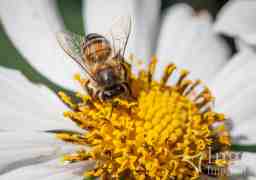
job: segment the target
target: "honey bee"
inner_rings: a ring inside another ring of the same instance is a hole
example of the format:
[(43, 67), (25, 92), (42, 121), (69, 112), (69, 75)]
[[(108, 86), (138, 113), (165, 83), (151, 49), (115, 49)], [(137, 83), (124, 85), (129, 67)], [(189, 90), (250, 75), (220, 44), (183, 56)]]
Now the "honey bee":
[(102, 35), (97, 33), (92, 33), (88, 34), (84, 37), (70, 32), (59, 32), (57, 35), (57, 39), (60, 45), (63, 49), (84, 71), (88, 77), (85, 89), (90, 96), (94, 98), (98, 98), (103, 101), (111, 100), (115, 97), (127, 97), (131, 96), (131, 90), (129, 86), (130, 76), (129, 77), (130, 69), (130, 65), (125, 60), (124, 55), (128, 40), (130, 35), (131, 29), (131, 18), (120, 18), (111, 26), (110, 30), (106, 35)]

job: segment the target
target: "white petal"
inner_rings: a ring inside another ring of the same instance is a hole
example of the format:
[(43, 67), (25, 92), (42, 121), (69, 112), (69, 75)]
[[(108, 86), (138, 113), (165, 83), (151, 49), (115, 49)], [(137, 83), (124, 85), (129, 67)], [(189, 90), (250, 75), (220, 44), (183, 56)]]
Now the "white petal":
[(241, 177), (240, 175), (241, 179), (255, 180), (256, 178), (255, 166), (256, 164), (256, 154), (254, 153), (249, 153), (245, 152), (247, 153), (242, 153), (242, 156), (240, 160), (235, 160), (234, 163), (233, 167), (232, 167), (235, 174), (235, 170), (238, 171), (240, 171)]
[(1, 0), (0, 5), (0, 19), (9, 37), (21, 54), (40, 72), (55, 82), (66, 87), (75, 89), (76, 85), (72, 78), (75, 72), (79, 72), (78, 66), (72, 62), (72, 60), (64, 52), (60, 47), (57, 42), (55, 34), (58, 31), (63, 30), (63, 24), (57, 12), (57, 7), (55, 1), (53, 0), (36, 1), (30, 0), (17, 1), (13, 0)]
[(54, 134), (39, 132), (34, 132), (16, 131), (14, 132), (1, 132), (0, 135), (0, 174), (8, 172), (12, 170), (20, 167), (29, 165), (49, 161), (49, 160), (60, 156), (64, 153), (73, 152), (79, 147), (74, 145), (65, 143), (57, 139)]
[(58, 159), (54, 159), (45, 163), (23, 167), (5, 174), (2, 176), (0, 176), (0, 180), (5, 179), (16, 180), (14, 179), (29, 180), (39, 179), (48, 180), (60, 180), (58, 179), (65, 180), (81, 180), (83, 179), (82, 174), (84, 171), (93, 167), (93, 162), (89, 161), (88, 162), (76, 163), (68, 165), (64, 165), (60, 163)]
[(244, 90), (243, 90), (235, 96), (234, 96), (232, 100), (228, 101), (222, 106), (218, 107), (217, 110), (218, 111), (226, 113), (228, 117), (230, 117), (233, 122), (234, 126), (231, 133), (232, 133), (233, 137), (246, 137), (241, 139), (240, 139), (239, 143), (256, 143), (256, 134), (255, 130), (256, 120), (255, 122), (256, 113), (255, 109), (256, 105), (255, 97), (256, 91), (256, 87), (255, 85), (252, 87), (250, 87)]
[(233, 143), (244, 144), (246, 145), (251, 144), (255, 144), (256, 142), (256, 137), (255, 128), (256, 117), (251, 118), (253, 119), (247, 119), (243, 120), (240, 124), (234, 124), (233, 128), (231, 130), (231, 134), (233, 142)]
[(213, 81), (211, 81), (210, 86), (214, 90), (218, 88), (218, 91), (215, 92), (217, 97), (220, 95), (222, 89), (224, 89), (220, 87), (226, 84), (226, 78), (234, 78), (229, 74), (236, 72), (236, 70), (240, 69), (240, 67), (249, 63), (249, 62), (252, 63), (254, 62), (253, 59), (255, 55), (254, 54), (251, 49), (245, 48), (240, 52), (233, 56), (231, 60), (228, 63), (215, 77)]
[(174, 62), (180, 67), (188, 69), (191, 71), (194, 77), (199, 78), (205, 81), (209, 79), (218, 71), (220, 67), (224, 65), (230, 53), (228, 48), (226, 44), (212, 31), (212, 20), (210, 16), (207, 12), (201, 12), (197, 14), (188, 6), (184, 4), (179, 4), (167, 10), (167, 11), (164, 17), (162, 28), (160, 33), (159, 44), (157, 50), (157, 54), (159, 58), (162, 65), (159, 68), (159, 72), (167, 63)]
[(254, 45), (256, 45), (256, 20), (255, 22), (256, 16), (256, 1), (248, 0), (232, 0), (227, 3), (220, 12), (218, 16), (217, 17), (217, 21), (215, 25), (215, 30), (218, 32), (227, 34), (231, 36), (236, 36), (242, 39), (248, 43)]
[(215, 80), (210, 84), (210, 89), (212, 89), (213, 93), (216, 97), (216, 110), (227, 114), (231, 119), (233, 124), (232, 135), (235, 140), (240, 140), (239, 143), (256, 143), (254, 125), (251, 124), (255, 122), (256, 113), (255, 108), (256, 104), (255, 97), (256, 91), (256, 87), (254, 83), (256, 79), (256, 75), (254, 67), (256, 66), (256, 60), (255, 62), (256, 54), (252, 50), (248, 49), (244, 49), (239, 53), (233, 57), (226, 67), (217, 75)]
[(135, 54), (135, 56), (141, 59), (146, 60), (152, 55), (155, 44), (156, 36), (159, 27), (158, 22), (160, 6), (160, 0), (132, 0), (128, 1), (120, 0), (122, 1), (114, 0), (110, 0), (106, 1), (100, 0), (95, 0), (91, 1), (84, 1), (84, 16), (85, 26), (86, 32), (91, 33), (105, 33), (109, 31), (112, 24), (115, 19), (121, 16), (132, 16), (132, 30), (127, 50), (126, 52)]
[(242, 51), (235, 55), (223, 69), (218, 73), (213, 81), (209, 84), (210, 88), (213, 92), (213, 93), (216, 97), (216, 106), (220, 106), (222, 105), (231, 99), (236, 95), (240, 94), (242, 90), (248, 87), (252, 86), (256, 78), (256, 73), (254, 68), (256, 65), (256, 60), (255, 62), (256, 55), (252, 50), (248, 49), (243, 49)]
[(247, 49), (250, 48), (254, 48), (252, 47), (244, 41), (242, 39), (236, 38), (235, 40), (236, 48), (239, 50), (237, 51), (242, 51)]
[(50, 90), (43, 86), (34, 85), (18, 72), (13, 70), (9, 70), (2, 67), (0, 67), (0, 87), (1, 91), (0, 96), (0, 108), (1, 110), (0, 115), (0, 119), (1, 125), (0, 129), (4, 130), (19, 129), (40, 130), (63, 129), (69, 129), (78, 130), (77, 126), (69, 120), (64, 119), (62, 114), (67, 108), (59, 99), (56, 95), (51, 92)]

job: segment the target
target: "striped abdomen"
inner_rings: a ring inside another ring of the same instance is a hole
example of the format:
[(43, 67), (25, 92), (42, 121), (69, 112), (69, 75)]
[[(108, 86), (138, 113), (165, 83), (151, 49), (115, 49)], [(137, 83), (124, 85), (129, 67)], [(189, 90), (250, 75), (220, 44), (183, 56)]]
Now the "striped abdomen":
[(111, 53), (111, 46), (109, 42), (106, 38), (101, 35), (94, 33), (90, 34), (88, 34), (85, 39), (84, 47), (83, 48), (86, 61), (87, 60), (90, 62), (95, 63), (98, 61), (103, 61), (107, 59)]

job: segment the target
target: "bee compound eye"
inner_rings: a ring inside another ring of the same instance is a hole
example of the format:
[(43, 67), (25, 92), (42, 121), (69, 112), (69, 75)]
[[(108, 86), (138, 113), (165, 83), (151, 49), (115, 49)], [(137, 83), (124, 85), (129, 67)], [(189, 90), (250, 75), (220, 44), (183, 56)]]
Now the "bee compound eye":
[(122, 66), (120, 65), (118, 65), (117, 68), (120, 72), (122, 70)]
[(121, 85), (118, 84), (118, 85), (113, 86), (110, 88), (102, 92), (102, 96), (101, 96), (103, 100), (105, 100), (112, 99), (112, 98), (121, 94), (125, 91), (125, 88)]
[(112, 95), (110, 91), (103, 91), (102, 95), (101, 96), (103, 100), (108, 100), (112, 98)]
[(107, 68), (98, 72), (98, 82), (109, 87), (110, 87), (114, 86), (114, 82), (115, 83), (117, 78), (113, 70), (109, 68)]
[(121, 92), (125, 90), (123, 86), (122, 85), (118, 85), (115, 87), (116, 91)]

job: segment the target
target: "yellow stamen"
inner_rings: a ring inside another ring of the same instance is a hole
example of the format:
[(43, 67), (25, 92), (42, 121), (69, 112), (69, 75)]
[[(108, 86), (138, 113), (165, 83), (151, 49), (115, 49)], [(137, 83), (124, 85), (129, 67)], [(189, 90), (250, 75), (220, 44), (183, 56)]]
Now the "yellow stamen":
[(77, 105), (76, 104), (72, 102), (71, 98), (64, 93), (65, 92), (60, 91), (58, 94), (60, 98), (61, 98), (64, 103), (65, 103), (73, 109), (77, 107)]
[[(194, 165), (199, 163), (198, 157), (204, 158), (203, 161), (207, 161), (209, 157), (208, 149), (212, 147), (219, 147), (219, 151), (228, 151), (230, 144), (230, 140), (226, 128), (223, 128), (224, 115), (212, 111), (212, 108), (207, 106), (214, 100), (207, 86), (199, 94), (193, 90), (202, 82), (187, 80), (188, 71), (180, 70), (180, 77), (175, 85), (171, 86), (165, 84), (176, 68), (175, 64), (168, 65), (160, 82), (152, 80), (152, 78), (156, 63), (156, 57), (150, 63), (148, 71), (141, 71), (139, 77), (131, 77), (131, 87), (133, 95), (136, 100), (133, 101), (124, 99), (115, 98), (112, 103), (106, 102), (101, 102), (80, 94), (76, 95), (81, 99), (80, 105), (73, 104), (69, 98), (61, 92), (60, 95), (65, 102), (72, 107), (76, 106), (77, 108), (65, 113), (65, 116), (70, 118), (82, 128), (87, 130), (86, 134), (58, 133), (57, 137), (65, 141), (83, 145), (88, 145), (92, 147), (90, 151), (80, 150), (75, 153), (64, 156), (64, 161), (73, 162), (81, 161), (90, 159), (96, 161), (95, 169), (85, 173), (87, 175), (98, 176), (109, 179), (124, 176), (137, 179), (168, 179), (171, 177), (178, 179), (195, 179), (204, 173), (198, 170), (202, 168)], [(219, 160), (215, 162), (216, 165), (223, 166), (228, 162)], [(83, 81), (79, 76), (78, 80), (83, 85)], [(222, 124), (215, 128), (216, 123)]]

